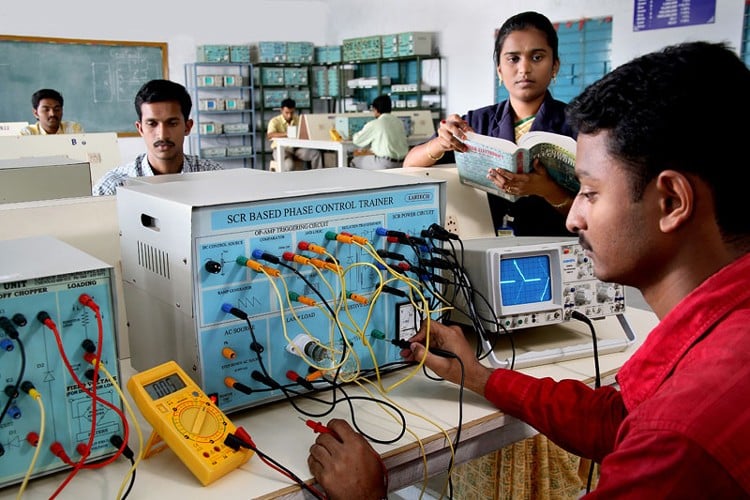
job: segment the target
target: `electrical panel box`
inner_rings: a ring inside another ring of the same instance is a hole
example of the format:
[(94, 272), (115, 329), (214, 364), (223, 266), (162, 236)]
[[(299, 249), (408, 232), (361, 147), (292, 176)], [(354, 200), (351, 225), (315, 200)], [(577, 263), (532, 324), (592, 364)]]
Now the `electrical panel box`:
[(398, 34), (398, 56), (431, 55), (433, 52), (433, 47), (435, 34), (431, 32), (406, 32)]
[(310, 42), (300, 42), (290, 41), (286, 43), (287, 48), (286, 49), (287, 57), (286, 61), (292, 63), (312, 63), (314, 60), (314, 44)]
[(390, 35), (381, 35), (382, 57), (385, 58), (391, 58), (399, 56), (398, 50), (399, 46), (397, 33)]
[(314, 62), (324, 64), (333, 64), (342, 62), (341, 52), (342, 48), (340, 44), (335, 46), (318, 46), (314, 47)]
[(280, 85), (284, 85), (284, 68), (276, 67), (265, 67), (261, 68), (259, 67), (255, 69), (259, 72), (261, 84), (265, 86)]
[(229, 61), (234, 62), (249, 63), (251, 60), (251, 50), (249, 45), (229, 45), (230, 56)]
[[(111, 266), (59, 240), (46, 236), (0, 241), (0, 376), (4, 389), (0, 396), (0, 408), (7, 408), (0, 423), (0, 487), (21, 482), (25, 476), (34, 477), (69, 468), (50, 448), (56, 443), (75, 463), (82, 458), (81, 452), (91, 444), (86, 463), (109, 456), (117, 451), (109, 439), (115, 435), (125, 438), (121, 401), (110, 380), (100, 370), (96, 389), (89, 377), (93, 366), (83, 358), (88, 351), (99, 352), (101, 361), (117, 384), (121, 383), (117, 360), (115, 328), (114, 272)], [(29, 382), (39, 392), (41, 405), (26, 391)], [(42, 406), (46, 425), (42, 426)]]
[(286, 89), (266, 89), (263, 93), (263, 100), (265, 107), (271, 108), (274, 107), (280, 107), (283, 100), (289, 97), (289, 91)]
[(298, 108), (309, 108), (311, 105), (311, 94), (310, 89), (289, 89), (288, 93), (290, 98), (294, 100)]
[(291, 86), (308, 85), (308, 70), (306, 67), (298, 68), (293, 67), (291, 68), (283, 68), (283, 83), (286, 85)]
[(251, 47), (250, 53), (252, 62), (258, 63), (273, 62), (287, 62), (287, 42), (261, 41)]
[(248, 102), (246, 99), (230, 98), (224, 98), (225, 105), (225, 109), (228, 111), (240, 110), (248, 108)]
[(199, 45), (196, 50), (196, 60), (200, 62), (228, 62), (230, 59), (230, 46), (226, 45)]
[(238, 123), (227, 123), (223, 124), (223, 132), (227, 134), (231, 134), (248, 133), (250, 129), (250, 123), (236, 122)]
[(209, 135), (212, 134), (221, 134), (223, 130), (223, 124), (216, 122), (205, 122), (200, 124), (199, 129), (201, 134)]
[(244, 156), (252, 154), (252, 146), (249, 145), (245, 146), (228, 146), (226, 149), (226, 156)]
[(223, 75), (197, 75), (197, 81), (198, 85), (202, 87), (224, 87), (224, 80)]
[[(403, 303), (422, 294), (402, 263), (379, 258), (377, 250), (403, 254), (405, 260), (417, 262), (417, 246), (398, 242), (396, 235), (418, 236), (432, 224), (441, 224), (445, 206), (444, 181), (352, 169), (332, 169), (278, 173), (240, 169), (184, 175), (143, 178), (141, 182), (118, 189), (117, 205), (120, 223), (124, 290), (130, 328), (131, 363), (139, 371), (174, 359), (208, 395), (216, 394), (219, 407), (229, 412), (283, 398), (281, 388), (269, 389), (268, 378), (285, 387), (290, 371), (305, 378), (312, 369), (331, 376), (340, 367), (342, 377), (401, 360), (398, 347), (389, 342), (406, 330), (397, 323), (404, 313)], [(398, 293), (383, 293), (384, 283)]]
[(344, 39), (342, 43), (342, 58), (345, 62), (361, 60), (368, 60), (377, 59), (382, 56), (381, 42), (381, 36), (375, 35), (376, 36), (361, 37), (350, 39)]

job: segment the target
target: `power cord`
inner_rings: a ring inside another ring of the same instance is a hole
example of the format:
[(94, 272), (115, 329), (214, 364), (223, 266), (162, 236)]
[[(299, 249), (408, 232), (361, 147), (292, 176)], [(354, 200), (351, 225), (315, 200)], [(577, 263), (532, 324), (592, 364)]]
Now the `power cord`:
[[(117, 435), (110, 436), (110, 442), (115, 448), (123, 450), (122, 455), (131, 462), (131, 466), (135, 466), (135, 454), (124, 441), (121, 436)], [(133, 468), (128, 485), (122, 496), (121, 495), (120, 500), (125, 500), (129, 495), (133, 488), (136, 477), (136, 469)]]
[[(595, 369), (594, 387), (597, 389), (601, 387), (601, 380), (598, 353), (597, 339), (595, 329), (591, 320), (585, 315), (577, 311), (572, 311), (571, 317), (588, 325), (591, 333), (592, 339), (593, 354)], [(593, 480), (593, 474), (596, 463), (592, 460), (591, 461), (587, 477), (586, 494), (590, 493)]]
[(589, 327), (592, 339), (593, 354), (595, 371), (594, 387), (598, 389), (601, 385), (601, 379), (599, 363), (596, 332), (592, 322), (587, 316), (577, 311), (572, 311), (571, 317), (586, 324)]
[[(10, 407), (14, 398), (19, 394), (19, 389), (25, 374), (26, 356), (23, 342), (20, 340), (18, 332), (12, 321), (3, 315), (0, 319), (0, 327), (10, 339), (15, 340), (18, 345), (21, 357), (21, 364), (19, 373), (14, 384), (9, 386), (6, 391), (8, 398), (0, 414), (0, 422), (1, 424)], [(23, 317), (17, 314), (14, 318), (19, 317)], [(22, 325), (26, 324), (25, 317)]]
[[(465, 381), (465, 368), (463, 362), (455, 353), (435, 347), (429, 347), (428, 350), (431, 354), (442, 357), (456, 360), (459, 364), (461, 368), (461, 377), (459, 385), (459, 413), (457, 429), (453, 447), (454, 453), (451, 457), (449, 462), (448, 469), (449, 473), (453, 469), (455, 451), (458, 447), (460, 441), (463, 417), (463, 396)], [(408, 341), (401, 339), (395, 339), (390, 342), (404, 349), (409, 348), (410, 344)], [(453, 489), (452, 478), (449, 474), (448, 484), (449, 490), (449, 498), (453, 498)]]
[(313, 495), (316, 499), (324, 500), (328, 497), (315, 488), (309, 485), (296, 475), (292, 471), (258, 449), (251, 437), (242, 427), (237, 427), (234, 433), (229, 433), (224, 440), (224, 444), (237, 452), (240, 448), (245, 448), (254, 451), (261, 460), (267, 465), (278, 472), (296, 482), (302, 489), (306, 490)]

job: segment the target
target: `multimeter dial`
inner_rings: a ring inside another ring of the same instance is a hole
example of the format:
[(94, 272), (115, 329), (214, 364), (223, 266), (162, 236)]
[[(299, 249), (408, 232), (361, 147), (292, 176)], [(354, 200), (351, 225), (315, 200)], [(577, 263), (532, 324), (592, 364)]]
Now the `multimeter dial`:
[(159, 451), (164, 447), (153, 450), (153, 445), (164, 440), (202, 484), (206, 485), (242, 465), (253, 455), (253, 451), (245, 448), (236, 449), (225, 444), (225, 439), (237, 430), (235, 426), (195, 383), (183, 369), (173, 360), (133, 375), (128, 382), (127, 387), (144, 416), (153, 428), (146, 456)]
[(183, 400), (178, 402), (172, 409), (172, 421), (178, 432), (182, 434), (184, 438), (200, 443), (207, 443), (211, 444), (224, 439), (227, 424), (220, 410), (209, 402), (201, 399), (195, 399), (193, 400)]

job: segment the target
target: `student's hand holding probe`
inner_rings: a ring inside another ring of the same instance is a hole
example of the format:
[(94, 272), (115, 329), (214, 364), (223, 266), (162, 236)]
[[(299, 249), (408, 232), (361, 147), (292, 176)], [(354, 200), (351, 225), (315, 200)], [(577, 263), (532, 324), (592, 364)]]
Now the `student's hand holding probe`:
[(401, 356), (408, 361), (420, 362), (424, 357), (424, 364), (438, 376), (453, 383), (461, 384), (463, 374), (464, 387), (480, 395), (484, 395), (484, 389), (492, 370), (479, 362), (476, 357), (475, 349), (471, 346), (458, 326), (447, 326), (433, 320), (430, 324), (429, 341), (429, 351), (425, 346), (427, 339), (426, 323), (423, 323), (419, 332), (409, 340), (411, 342), (410, 349), (401, 350)]
[(369, 443), (344, 420), (332, 418), (325, 427), (326, 431), (320, 432), (310, 450), (308, 465), (310, 471), (327, 494), (329, 500), (350, 500), (352, 491), (358, 491), (358, 498), (363, 500), (387, 498), (387, 475), (379, 456)]
[[(309, 451), (308, 464), (310, 471), (331, 500), (349, 500), (353, 491), (358, 492), (357, 498), (364, 500), (386, 498), (387, 488), (387, 473), (380, 457), (362, 435), (355, 431), (345, 420), (333, 419), (326, 425), (312, 421), (306, 421), (307, 425), (319, 434)], [(433, 320), (430, 324), (429, 351), (425, 346), (427, 339), (426, 323), (423, 324), (419, 332), (409, 340), (409, 348), (401, 350), (401, 356), (410, 362), (425, 359), (425, 365), (437, 375), (458, 385), (463, 379), (465, 387), (481, 395), (492, 371), (477, 360), (474, 348), (468, 342), (459, 327), (444, 325)]]

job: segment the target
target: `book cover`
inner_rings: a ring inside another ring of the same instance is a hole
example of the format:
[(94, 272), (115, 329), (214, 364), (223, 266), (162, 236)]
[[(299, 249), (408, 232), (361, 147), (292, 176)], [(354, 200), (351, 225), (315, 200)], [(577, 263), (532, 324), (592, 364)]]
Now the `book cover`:
[(457, 169), (461, 182), (493, 194), (515, 201), (518, 197), (506, 193), (498, 189), (487, 177), (490, 168), (502, 168), (514, 173), (527, 173), (533, 170), (532, 166), (533, 160), (538, 157), (554, 181), (566, 189), (574, 193), (578, 191), (579, 184), (575, 176), (576, 141), (570, 137), (554, 133), (534, 131), (524, 135), (517, 145), (509, 140), (482, 135), (471, 132), (467, 133), (464, 143), (470, 148), (466, 153), (455, 153)]

